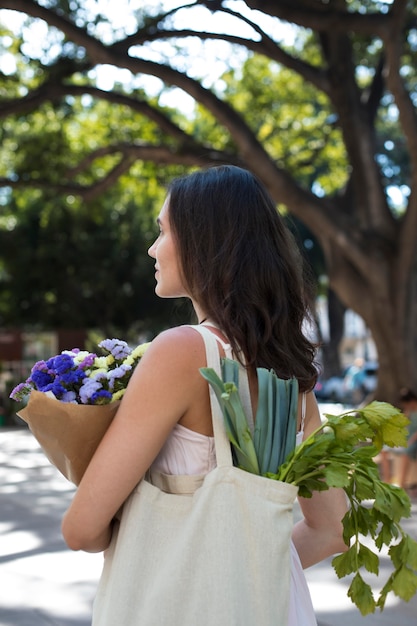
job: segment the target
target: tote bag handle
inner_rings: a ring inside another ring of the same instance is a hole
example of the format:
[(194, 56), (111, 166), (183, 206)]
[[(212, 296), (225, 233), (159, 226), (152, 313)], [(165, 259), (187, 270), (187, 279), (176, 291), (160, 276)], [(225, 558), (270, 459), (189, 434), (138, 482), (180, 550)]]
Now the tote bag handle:
[[(210, 385), (209, 388), (213, 430), (215, 446), (217, 466), (222, 467), (226, 466), (229, 467), (233, 466), (233, 462), (231, 449), (231, 445), (227, 436), (224, 424), (224, 420), (222, 412), (214, 391)], [(207, 367), (212, 367), (217, 374), (221, 379), (222, 374), (221, 372), (220, 357), (217, 339), (213, 333), (202, 325), (197, 326), (190, 326), (195, 330), (200, 333), (205, 343)]]

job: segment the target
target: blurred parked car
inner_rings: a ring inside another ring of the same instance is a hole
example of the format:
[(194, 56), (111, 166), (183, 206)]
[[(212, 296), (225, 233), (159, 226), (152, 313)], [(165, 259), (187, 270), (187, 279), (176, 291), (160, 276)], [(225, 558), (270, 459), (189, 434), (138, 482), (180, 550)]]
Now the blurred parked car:
[(378, 381), (378, 363), (374, 362), (368, 362), (370, 363), (365, 363), (364, 368), (364, 373), (365, 373), (363, 385), (364, 390), (367, 394), (372, 393), (376, 390), (377, 385)]
[(354, 362), (354, 363), (347, 371), (344, 378), (345, 394), (346, 401), (350, 402), (356, 406), (365, 400), (367, 396), (375, 391), (377, 385), (378, 365), (376, 362), (366, 362), (360, 359)]
[(325, 401), (345, 403), (357, 405), (364, 401), (367, 396), (375, 391), (377, 385), (378, 365), (376, 362), (366, 362), (357, 360), (354, 364), (346, 369), (342, 376), (333, 376), (326, 380), (319, 379), (314, 389), (317, 399)]
[(327, 379), (320, 379), (318, 380), (314, 389), (315, 394), (318, 400), (333, 402), (343, 402), (345, 394), (344, 385), (344, 375), (342, 376), (333, 376)]

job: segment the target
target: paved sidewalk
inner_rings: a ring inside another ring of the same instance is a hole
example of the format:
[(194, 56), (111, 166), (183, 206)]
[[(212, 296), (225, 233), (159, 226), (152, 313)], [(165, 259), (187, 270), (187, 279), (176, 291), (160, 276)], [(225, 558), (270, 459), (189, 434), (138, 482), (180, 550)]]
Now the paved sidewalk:
[[(60, 524), (63, 514), (71, 499), (74, 487), (49, 464), (32, 435), (26, 428), (0, 429), (0, 626), (89, 626), (92, 604), (102, 564), (102, 554), (73, 553), (66, 548), (60, 533)], [(407, 604), (392, 598), (383, 613), (377, 613), (363, 618), (346, 596), (347, 582), (337, 580), (329, 560), (310, 569), (306, 573), (320, 626), (417, 626), (417, 597)], [(413, 518), (404, 521), (404, 528), (417, 539), (417, 501), (413, 501)], [(381, 578), (385, 581), (388, 574), (384, 565)]]

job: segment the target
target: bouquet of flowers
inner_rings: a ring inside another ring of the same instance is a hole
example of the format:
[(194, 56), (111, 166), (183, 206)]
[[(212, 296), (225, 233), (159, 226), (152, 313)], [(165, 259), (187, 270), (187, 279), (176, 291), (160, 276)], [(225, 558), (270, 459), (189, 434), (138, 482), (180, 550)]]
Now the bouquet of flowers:
[(39, 361), (33, 367), (27, 380), (14, 388), (10, 395), (12, 399), (23, 402), (29, 399), (26, 407), (17, 413), (26, 422), (52, 464), (56, 466), (67, 479), (78, 485), (94, 453), (118, 409), (119, 404), (133, 371), (149, 344), (142, 344), (133, 350), (124, 341), (117, 339), (107, 339), (98, 344), (102, 354), (89, 353), (78, 349), (67, 350), (45, 361)]

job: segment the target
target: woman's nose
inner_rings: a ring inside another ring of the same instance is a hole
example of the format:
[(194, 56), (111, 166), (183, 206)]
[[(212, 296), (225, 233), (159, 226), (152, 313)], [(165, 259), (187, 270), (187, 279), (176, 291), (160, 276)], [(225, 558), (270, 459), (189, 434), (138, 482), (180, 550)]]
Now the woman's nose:
[(155, 251), (156, 246), (156, 242), (155, 242), (149, 247), (148, 251), (148, 255), (153, 258), (156, 258)]

